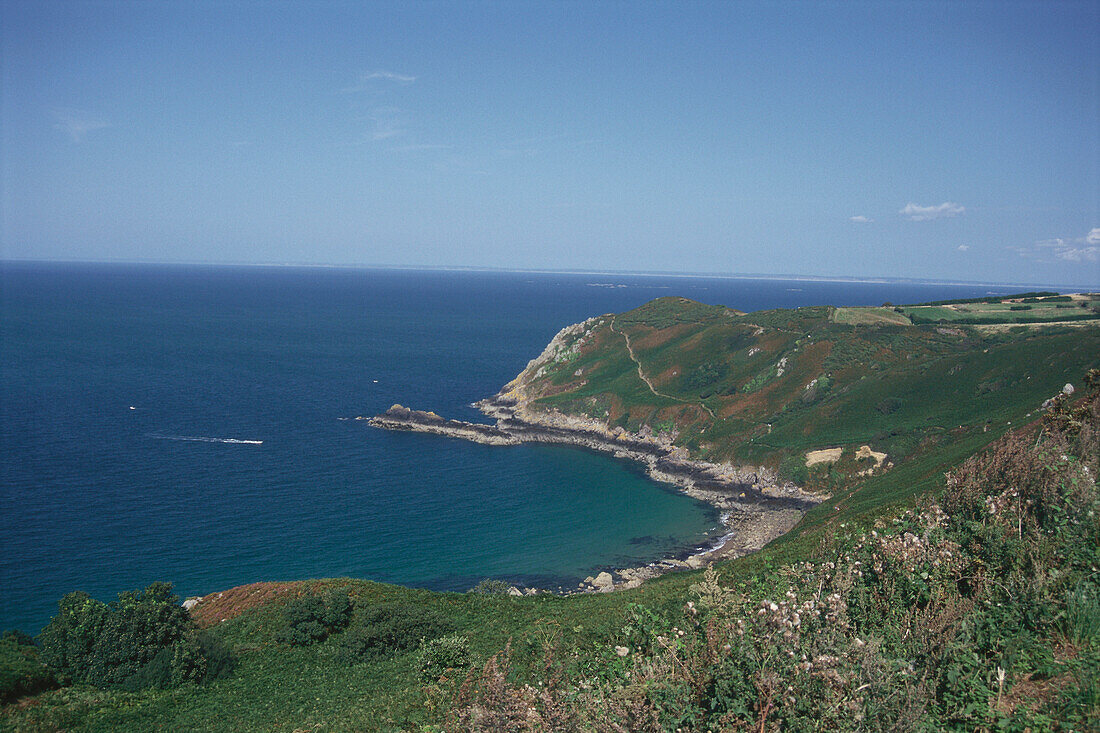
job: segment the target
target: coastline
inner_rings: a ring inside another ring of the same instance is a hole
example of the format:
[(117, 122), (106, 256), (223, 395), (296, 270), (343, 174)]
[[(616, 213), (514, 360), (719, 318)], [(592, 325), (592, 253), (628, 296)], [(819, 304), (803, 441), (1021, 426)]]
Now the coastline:
[[(435, 413), (394, 405), (380, 416), (356, 417), (379, 429), (425, 433), (496, 446), (542, 443), (575, 446), (641, 464), (650, 479), (674, 486), (679, 492), (717, 508), (724, 531), (719, 540), (703, 551), (662, 558), (642, 567), (613, 569), (585, 579), (574, 592), (603, 592), (636, 587), (647, 579), (678, 570), (700, 569), (719, 559), (738, 557), (754, 552), (794, 527), (808, 509), (828, 497), (809, 494), (794, 484), (780, 481), (768, 468), (706, 462), (688, 457), (687, 451), (645, 430), (636, 434), (594, 420), (555, 412), (531, 412), (512, 390), (473, 404), (495, 424), (485, 424), (446, 419)], [(516, 593), (542, 592), (529, 588)]]

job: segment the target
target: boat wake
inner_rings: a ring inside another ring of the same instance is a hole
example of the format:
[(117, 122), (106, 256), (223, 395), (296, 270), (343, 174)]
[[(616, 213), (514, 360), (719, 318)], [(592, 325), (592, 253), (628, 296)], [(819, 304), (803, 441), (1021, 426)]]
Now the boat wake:
[(199, 436), (190, 436), (168, 435), (153, 433), (147, 437), (165, 440), (196, 442), (203, 442), (236, 444), (259, 445), (263, 444), (263, 440), (255, 440)]

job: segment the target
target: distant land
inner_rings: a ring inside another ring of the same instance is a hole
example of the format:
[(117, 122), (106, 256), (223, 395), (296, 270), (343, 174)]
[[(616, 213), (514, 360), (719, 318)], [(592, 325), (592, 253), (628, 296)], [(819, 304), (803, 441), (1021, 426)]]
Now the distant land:
[(163, 260), (159, 259), (43, 260), (23, 258), (4, 258), (0, 262), (94, 264), (175, 265), (205, 267), (270, 267), (416, 271), (435, 272), (488, 272), (581, 275), (602, 275), (640, 277), (729, 279), (817, 282), (979, 286), (989, 286), (1005, 292), (991, 293), (1005, 295), (1023, 290), (1055, 290), (1059, 292), (1100, 291), (1100, 281), (1093, 285), (1028, 282), (996, 282), (947, 278), (904, 278), (885, 276), (866, 276), (727, 272), (690, 272), (686, 271), (573, 269), (565, 268), (546, 269), (479, 266), (438, 266), (366, 263), (339, 263), (300, 261), (219, 261)]

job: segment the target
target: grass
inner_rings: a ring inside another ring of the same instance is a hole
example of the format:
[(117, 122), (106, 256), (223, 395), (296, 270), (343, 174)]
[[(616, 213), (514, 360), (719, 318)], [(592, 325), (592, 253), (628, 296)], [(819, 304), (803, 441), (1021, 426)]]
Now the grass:
[(1095, 309), (1100, 304), (1100, 300), (1088, 297), (1072, 298), (1068, 296), (1052, 296), (1008, 299), (1002, 302), (972, 302), (938, 305), (901, 307), (902, 313), (915, 323), (962, 323), (971, 324), (994, 323), (1035, 323), (1099, 319), (1100, 315)]
[[(829, 309), (823, 307), (733, 315), (726, 309), (665, 297), (614, 319), (618, 329), (629, 335), (644, 372), (664, 396), (656, 396), (641, 381), (621, 335), (606, 327), (574, 362), (526, 385), (542, 406), (603, 417), (586, 410), (584, 404), (620, 406), (612, 422), (633, 431), (666, 418), (671, 407), (704, 403), (719, 419), (711, 419), (701, 411), (684, 411), (685, 421), (677, 424), (682, 444), (699, 455), (704, 443), (708, 458), (766, 463), (776, 469), (795, 453), (829, 445), (872, 444), (876, 449), (907, 458), (937, 431), (974, 428), (1021, 419), (1027, 411), (1087, 369), (1100, 364), (1100, 329), (1051, 326), (1022, 332), (990, 333), (966, 326), (947, 328), (898, 324), (888, 308)], [(1007, 304), (976, 303), (963, 307), (1008, 308)]]
[(841, 307), (835, 309), (831, 316), (833, 322), (848, 325), (911, 325), (910, 319), (903, 314), (898, 313), (891, 308), (881, 307)]
[[(629, 426), (678, 427), (707, 456), (776, 464), (785, 457), (799, 458), (810, 447), (868, 444), (887, 451), (895, 467), (869, 477), (837, 476), (832, 498), (810, 511), (797, 528), (756, 554), (717, 566), (720, 582), (753, 599), (773, 594), (796, 564), (821, 557), (836, 535), (872, 525), (941, 491), (945, 474), (1026, 421), (1041, 401), (1100, 362), (1100, 329), (1063, 329), (987, 334), (963, 326), (958, 333), (942, 333), (933, 326), (908, 326), (878, 321), (854, 323), (835, 318), (839, 309), (815, 308), (736, 315), (725, 309), (667, 297), (617, 318), (617, 326), (650, 347), (637, 349), (647, 375), (678, 373), (660, 387), (683, 400), (655, 397), (640, 380), (620, 335), (598, 332), (587, 347), (531, 385), (546, 391), (540, 403), (569, 411), (607, 411)], [(482, 691), (484, 664), (508, 647), (512, 681), (570, 680), (577, 700), (598, 689), (622, 696), (632, 670), (612, 649), (640, 632), (639, 617), (667, 626), (683, 616), (684, 603), (702, 573), (681, 571), (652, 580), (633, 590), (562, 598), (436, 593), (352, 579), (257, 585), (206, 600), (194, 613), (234, 650), (240, 661), (232, 676), (206, 685), (137, 692), (72, 687), (43, 692), (0, 708), (0, 730), (432, 730)], [(475, 673), (466, 688), (462, 671), (435, 685), (418, 680), (415, 651), (349, 665), (336, 660), (341, 638), (364, 624), (372, 608), (395, 603), (410, 604), (445, 614), (457, 634), (469, 638)], [(281, 610), (299, 596), (332, 588), (347, 589), (355, 608), (349, 629), (313, 646), (293, 647), (277, 640), (286, 620)], [(1063, 593), (1051, 617), (1073, 619), (1075, 638), (1092, 639), (1097, 594), (1079, 582)], [(729, 417), (711, 421), (689, 407), (703, 397), (715, 411), (734, 410)], [(1088, 674), (1088, 668), (1049, 661), (1046, 668), (1055, 675)], [(765, 371), (773, 375), (751, 395), (740, 388)], [(679, 692), (646, 704), (671, 707)], [(807, 399), (807, 385), (816, 378), (825, 386)], [(1019, 662), (1019, 675), (1032, 673), (1039, 663)], [(776, 366), (783, 355), (789, 357), (782, 377)], [(655, 649), (649, 663), (668, 661)], [(983, 681), (975, 694), (988, 695), (990, 687)], [(956, 657), (979, 647), (956, 648)]]

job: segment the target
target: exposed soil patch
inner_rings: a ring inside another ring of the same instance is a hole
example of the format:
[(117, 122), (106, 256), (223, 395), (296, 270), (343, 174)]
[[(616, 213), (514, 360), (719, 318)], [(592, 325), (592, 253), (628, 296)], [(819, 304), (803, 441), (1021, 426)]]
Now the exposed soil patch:
[(839, 460), (843, 451), (842, 447), (823, 449), (807, 452), (805, 459), (805, 465), (808, 467), (819, 464), (826, 463), (833, 463)]
[(265, 604), (279, 597), (293, 598), (313, 591), (316, 584), (308, 581), (296, 582), (264, 582), (248, 584), (205, 596), (189, 611), (199, 627), (203, 628), (212, 626), (240, 615), (245, 611)]

